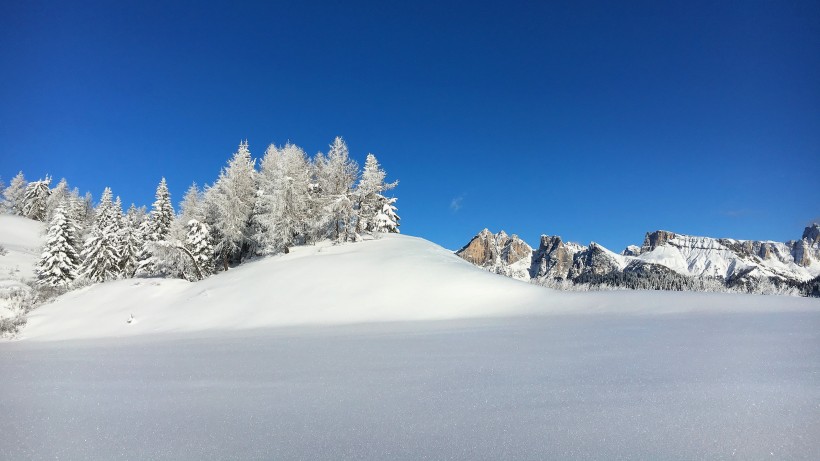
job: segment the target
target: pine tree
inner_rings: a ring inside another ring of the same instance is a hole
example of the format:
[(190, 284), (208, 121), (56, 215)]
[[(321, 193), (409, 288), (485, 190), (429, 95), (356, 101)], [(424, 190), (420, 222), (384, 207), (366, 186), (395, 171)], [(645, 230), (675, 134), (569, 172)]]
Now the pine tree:
[[(67, 204), (66, 200), (70, 199), (70, 192), (68, 188), (68, 184), (65, 178), (62, 178), (59, 182), (50, 192), (46, 202), (46, 221), (50, 222), (56, 208), (62, 205)], [(66, 208), (63, 213), (68, 214), (68, 209)]]
[(49, 225), (49, 229), (41, 257), (35, 269), (39, 283), (45, 286), (66, 288), (76, 277), (80, 262), (80, 258), (76, 251), (77, 241), (75, 224), (66, 215), (64, 205), (60, 205), (54, 211)]
[(116, 235), (105, 229), (93, 228), (85, 243), (84, 249), (82, 255), (83, 259), (81, 277), (96, 282), (102, 282), (115, 279), (119, 273), (119, 266), (120, 256), (117, 251), (116, 243)]
[(396, 213), (396, 207), (394, 204), (397, 198), (386, 198), (382, 197), (382, 208), (375, 218), (375, 232), (399, 233), (399, 225), (400, 218)]
[(77, 231), (77, 240), (80, 246), (76, 247), (78, 253), (82, 251), (82, 245), (89, 230), (87, 222), (89, 221), (87, 214), (88, 212), (84, 198), (80, 197), (78, 188), (74, 188), (68, 193), (65, 210), (66, 215), (71, 221), (75, 223)]
[(43, 221), (46, 219), (47, 207), (47, 202), (50, 192), (49, 186), (51, 182), (51, 178), (47, 176), (44, 180), (35, 181), (30, 183), (26, 186), (23, 202), (23, 215), (34, 220)]
[(323, 212), (327, 214), (327, 221), (329, 225), (326, 232), (326, 236), (332, 239), (340, 241), (354, 240), (358, 237), (355, 232), (355, 228), (357, 217), (353, 201), (353, 187), (358, 175), (358, 165), (349, 156), (347, 146), (341, 137), (336, 137), (326, 157), (320, 157), (322, 164), (317, 170), (317, 180)]
[(204, 222), (205, 218), (202, 202), (202, 193), (198, 188), (196, 183), (193, 183), (186, 192), (179, 208), (179, 215), (175, 218), (171, 233), (173, 237), (179, 240), (184, 241), (188, 232), (187, 223), (193, 219)]
[(144, 222), (141, 229), (143, 240), (143, 245), (138, 258), (139, 262), (136, 274), (145, 276), (168, 275), (163, 272), (163, 261), (158, 260), (160, 256), (152, 253), (150, 242), (163, 242), (169, 240), (174, 217), (174, 213), (169, 192), (165, 178), (163, 176), (157, 188), (149, 219)]
[(292, 245), (307, 241), (307, 225), (311, 198), (310, 194), (311, 174), (310, 164), (304, 151), (295, 145), (289, 143), (280, 150), (271, 145), (262, 161), (261, 182), (263, 193), (258, 197), (255, 221), (259, 223), (257, 230), (257, 240), (263, 254), (283, 251), (287, 252)]
[(221, 173), (215, 184), (206, 190), (205, 199), (209, 216), (208, 222), (214, 229), (215, 242), (214, 250), (224, 270), (228, 269), (229, 263), (240, 261), (244, 253), (250, 251), (252, 240), (252, 230), (251, 223), (257, 195), (257, 181), (255, 167), (255, 161), (251, 156), (246, 140), (240, 146)]
[(101, 197), (100, 202), (95, 210), (95, 218), (88, 237), (85, 242), (82, 254), (81, 277), (97, 282), (101, 282), (114, 279), (120, 275), (121, 261), (119, 236), (121, 213), (118, 213), (112, 200), (112, 193), (110, 188), (106, 187)]
[(119, 266), (121, 274), (127, 278), (134, 277), (138, 266), (138, 257), (143, 245), (142, 233), (140, 227), (144, 213), (141, 215), (135, 205), (132, 203), (123, 220), (120, 237), (120, 262)]
[(201, 273), (201, 277), (207, 277), (213, 273), (213, 247), (211, 243), (211, 232), (207, 225), (195, 219), (191, 219), (188, 223), (188, 230), (185, 242), (185, 246), (191, 254)]
[(170, 235), (171, 228), (174, 218), (174, 212), (171, 201), (170, 195), (165, 178), (163, 177), (158, 186), (155, 195), (155, 201), (152, 206), (150, 217), (149, 234), (148, 238), (153, 241), (167, 240)]
[(101, 195), (100, 202), (94, 210), (94, 217), (95, 226), (100, 229), (110, 228), (112, 232), (116, 234), (119, 230), (122, 213), (120, 204), (113, 201), (113, 194), (110, 188), (106, 187)]
[[(0, 213), (4, 213), (7, 212), (6, 204), (4, 199), (0, 201)], [(4, 192), (6, 188), (5, 182), (0, 177), (0, 193)]]
[[(395, 188), (399, 182), (385, 183), (386, 173), (381, 167), (373, 154), (368, 154), (361, 179), (355, 191), (358, 213), (357, 232), (377, 232), (389, 227), (395, 229), (399, 226), (397, 221), (390, 225), (391, 218), (387, 213), (395, 211), (395, 207), (390, 208), (395, 200), (389, 203), (383, 192)], [(395, 213), (391, 215), (397, 217)]]
[(27, 187), (27, 183), (21, 170), (11, 181), (8, 187), (4, 191), (5, 208), (11, 213), (17, 215), (23, 215), (25, 192)]

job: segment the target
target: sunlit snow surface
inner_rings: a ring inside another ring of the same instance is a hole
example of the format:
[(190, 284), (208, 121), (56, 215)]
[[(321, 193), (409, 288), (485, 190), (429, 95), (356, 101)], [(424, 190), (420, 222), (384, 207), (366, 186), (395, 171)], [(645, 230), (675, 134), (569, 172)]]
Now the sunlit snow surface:
[(35, 311), (20, 340), (0, 342), (0, 459), (600, 459), (820, 459), (820, 302), (816, 299), (720, 294), (635, 292), (563, 293), (532, 286), (480, 270), (423, 239), (393, 237), (350, 245), (301, 248), (288, 255), (260, 260), (194, 284), (175, 280), (126, 280), (94, 286), (65, 296)]
[(15, 342), (0, 346), (0, 441), (4, 459), (731, 459), (820, 459), (820, 315), (806, 312), (782, 314), (694, 314), (659, 316), (560, 316), (291, 328), (202, 335), (195, 334), (69, 342)]

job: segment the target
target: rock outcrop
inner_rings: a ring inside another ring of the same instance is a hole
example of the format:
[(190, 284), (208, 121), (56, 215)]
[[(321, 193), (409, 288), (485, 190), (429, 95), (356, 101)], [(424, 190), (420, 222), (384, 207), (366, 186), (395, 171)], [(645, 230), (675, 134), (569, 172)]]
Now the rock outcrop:
[(566, 279), (573, 264), (574, 255), (584, 248), (579, 245), (573, 243), (567, 244), (563, 242), (560, 236), (553, 236), (541, 235), (539, 248), (533, 254), (530, 272), (531, 278), (538, 280), (542, 280), (546, 278), (553, 279)]
[(522, 280), (529, 280), (529, 268), (531, 264), (533, 249), (516, 235), (508, 236), (504, 231), (494, 234), (487, 229), (484, 229), (462, 248), (456, 252), (458, 256), (475, 265), (496, 273)]
[(571, 242), (565, 242), (558, 236), (542, 235), (536, 251), (515, 235), (509, 236), (504, 231), (494, 234), (485, 228), (456, 254), (474, 264), (496, 273), (540, 284), (550, 284), (555, 281), (585, 283), (628, 283), (634, 287), (649, 288), (676, 289), (680, 287), (712, 287), (716, 284), (753, 286), (762, 281), (780, 286), (807, 286), (820, 276), (820, 225), (814, 224), (805, 229), (800, 240), (786, 242), (758, 241), (690, 236), (662, 230), (647, 233), (641, 247), (630, 245), (619, 255), (593, 242), (587, 247)]

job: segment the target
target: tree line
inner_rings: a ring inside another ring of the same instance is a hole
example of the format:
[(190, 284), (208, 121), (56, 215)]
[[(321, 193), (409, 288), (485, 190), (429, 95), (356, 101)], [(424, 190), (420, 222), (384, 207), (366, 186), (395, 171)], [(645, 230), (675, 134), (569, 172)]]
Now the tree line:
[(3, 205), (7, 212), (47, 223), (47, 236), (36, 270), (39, 285), (61, 290), (80, 284), (139, 276), (159, 276), (198, 280), (241, 263), (251, 257), (289, 252), (290, 248), (323, 240), (342, 242), (358, 241), (364, 236), (399, 232), (400, 220), (395, 203), (397, 199), (386, 195), (399, 181), (386, 182), (386, 173), (373, 154), (368, 154), (363, 169), (349, 156), (347, 145), (341, 137), (336, 137), (326, 153), (318, 153), (312, 159), (299, 147), (290, 143), (280, 147), (271, 144), (258, 162), (251, 155), (247, 141), (241, 143), (213, 183), (202, 188), (192, 183), (175, 213), (165, 178), (160, 181), (150, 210), (132, 205), (124, 212), (119, 198), (107, 186), (95, 205), (89, 192), (82, 196), (63, 179), (53, 187), (51, 177), (27, 183), (22, 171), (3, 190)]

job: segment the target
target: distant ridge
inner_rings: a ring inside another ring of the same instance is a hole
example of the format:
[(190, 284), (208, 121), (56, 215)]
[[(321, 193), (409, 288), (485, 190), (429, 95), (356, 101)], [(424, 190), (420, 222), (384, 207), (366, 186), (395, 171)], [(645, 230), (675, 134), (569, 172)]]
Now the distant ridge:
[(586, 246), (562, 240), (560, 236), (542, 235), (538, 247), (534, 249), (516, 235), (509, 236), (504, 231), (494, 234), (486, 228), (455, 253), (470, 263), (495, 273), (538, 284), (561, 288), (626, 288), (706, 291), (735, 291), (766, 294), (786, 294), (817, 296), (820, 284), (820, 226), (816, 223), (804, 229), (801, 239), (784, 242), (741, 240), (693, 236), (662, 230), (647, 233), (641, 246), (631, 245), (618, 254), (594, 242)]

